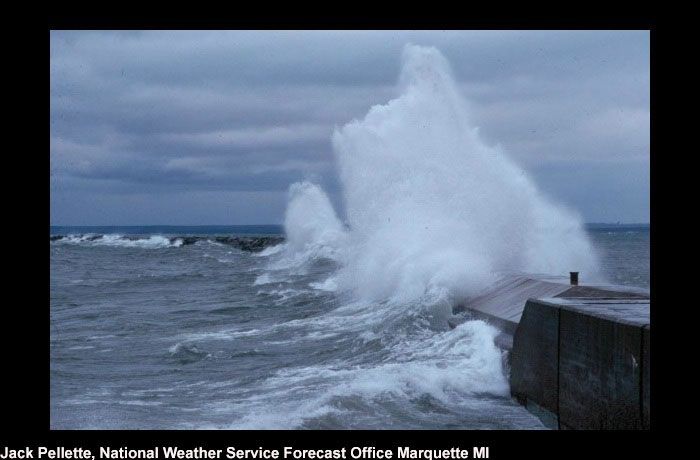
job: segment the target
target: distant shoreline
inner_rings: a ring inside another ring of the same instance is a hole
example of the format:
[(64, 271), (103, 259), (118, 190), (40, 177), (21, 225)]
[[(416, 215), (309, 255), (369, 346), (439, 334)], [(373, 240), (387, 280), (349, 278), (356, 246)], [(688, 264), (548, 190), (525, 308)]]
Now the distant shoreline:
[(643, 228), (648, 229), (651, 225), (648, 223), (585, 223), (584, 225), (586, 229), (606, 229), (610, 228), (617, 229), (622, 229)]

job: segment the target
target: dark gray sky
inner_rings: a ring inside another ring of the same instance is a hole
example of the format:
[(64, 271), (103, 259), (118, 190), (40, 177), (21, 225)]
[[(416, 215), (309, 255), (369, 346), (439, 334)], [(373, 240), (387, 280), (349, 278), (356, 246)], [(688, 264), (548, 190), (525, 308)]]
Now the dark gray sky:
[(528, 171), (546, 194), (574, 208), (589, 222), (649, 222), (649, 33), (645, 31), (605, 31), (341, 32), (181, 32), (62, 32), (51, 33), (51, 221), (52, 225), (217, 224), (281, 223), (289, 184), (302, 178), (317, 181), (328, 191), (337, 207), (341, 203), (330, 139), (334, 127), (363, 116), (371, 106), (395, 97), (402, 48), (407, 42), (438, 47), (450, 62), (471, 109), (472, 118), (489, 144), (499, 144)]

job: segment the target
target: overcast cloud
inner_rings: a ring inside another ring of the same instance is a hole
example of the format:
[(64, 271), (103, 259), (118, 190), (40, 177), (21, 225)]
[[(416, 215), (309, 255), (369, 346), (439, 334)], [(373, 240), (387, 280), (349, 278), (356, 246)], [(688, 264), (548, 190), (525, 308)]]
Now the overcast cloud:
[(574, 208), (589, 222), (649, 222), (649, 32), (626, 32), (249, 32), (52, 32), (51, 37), (51, 221), (52, 225), (205, 224), (281, 223), (289, 184), (304, 178), (320, 182), (340, 207), (339, 191), (330, 140), (334, 127), (363, 116), (371, 106), (395, 97), (402, 47), (407, 43), (437, 46), (451, 63), (477, 125), (487, 142), (500, 145), (528, 171), (546, 194)]

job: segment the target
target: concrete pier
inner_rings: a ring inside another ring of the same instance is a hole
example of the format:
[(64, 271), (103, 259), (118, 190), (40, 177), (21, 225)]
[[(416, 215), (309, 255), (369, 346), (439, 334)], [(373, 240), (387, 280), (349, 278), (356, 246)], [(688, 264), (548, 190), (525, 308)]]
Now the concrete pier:
[(505, 280), (478, 296), (455, 308), (455, 312), (486, 320), (503, 331), (497, 343), (509, 352), (511, 394), (552, 429), (648, 429), (650, 414), (650, 304), (648, 291), (616, 286), (589, 286), (568, 284), (562, 279), (540, 279), (517, 277)]
[(558, 428), (589, 429), (644, 429), (649, 427), (649, 351), (650, 343), (649, 302), (639, 299), (548, 298), (528, 300), (514, 336), (510, 362), (511, 369), (510, 378), (512, 395), (545, 419), (552, 420)]

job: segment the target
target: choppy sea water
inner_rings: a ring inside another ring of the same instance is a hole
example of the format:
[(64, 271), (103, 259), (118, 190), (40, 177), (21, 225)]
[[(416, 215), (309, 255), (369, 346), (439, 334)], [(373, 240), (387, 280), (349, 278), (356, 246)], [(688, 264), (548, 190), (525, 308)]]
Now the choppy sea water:
[[(80, 235), (51, 242), (51, 427), (57, 429), (108, 428), (215, 428), (524, 429), (542, 428), (541, 422), (511, 399), (501, 363), (501, 351), (492, 344), (496, 330), (480, 321), (469, 321), (451, 330), (447, 323), (451, 307), (442, 299), (426, 299), (408, 304), (362, 304), (334, 290), (331, 275), (337, 267), (334, 262), (320, 255), (302, 266), (285, 264), (274, 245), (258, 253), (217, 241), (215, 236), (281, 234), (279, 226), (242, 227), (52, 228), (51, 234)], [(603, 269), (609, 282), (649, 288), (649, 227), (602, 227), (588, 228), (589, 236), (601, 255)], [(182, 235), (200, 235), (199, 241), (183, 244)]]

